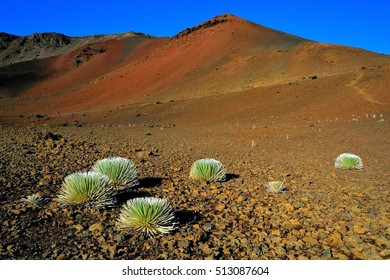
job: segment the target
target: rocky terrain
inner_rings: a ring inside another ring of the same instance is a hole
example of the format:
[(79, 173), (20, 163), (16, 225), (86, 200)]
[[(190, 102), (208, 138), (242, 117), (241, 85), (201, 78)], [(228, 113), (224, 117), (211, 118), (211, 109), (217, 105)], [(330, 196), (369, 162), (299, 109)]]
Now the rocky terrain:
[[(17, 63), (0, 68), (0, 154), (0, 259), (390, 259), (390, 169), (390, 136), (390, 94), (390, 57), (358, 49), (314, 42), (267, 28), (230, 15), (223, 15), (186, 30), (171, 38), (159, 38), (140, 36), (87, 43), (60, 55)], [(138, 168), (140, 186), (116, 194), (117, 203), (113, 208), (99, 210), (60, 206), (56, 199), (64, 178), (77, 171), (88, 171), (98, 159), (119, 156), (133, 160)], [(117, 229), (116, 220), (121, 208), (129, 198), (144, 197), (162, 197), (170, 202), (175, 212), (177, 228), (174, 232), (153, 239)], [(192, 181), (189, 177), (190, 165), (199, 158), (214, 158), (224, 163), (228, 174), (226, 182), (209, 184)], [(334, 168), (334, 159), (343, 152), (357, 153), (363, 160), (364, 170), (342, 170)], [(283, 181), (287, 188), (286, 192), (277, 195), (266, 191), (268, 181)], [(2, 48), (9, 47), (20, 38), (2, 33)], [(65, 48), (67, 37), (58, 36), (52, 42)], [(36, 203), (26, 203), (26, 198), (34, 193), (40, 196)], [(3, 79), (9, 73), (14, 79)]]
[(151, 36), (145, 34), (132, 32), (110, 35), (96, 35), (80, 37), (72, 37), (57, 33), (37, 33), (26, 36), (19, 36), (2, 32), (0, 35), (0, 67), (8, 65), (36, 59), (41, 59), (60, 55), (69, 52), (86, 45), (114, 39), (121, 40), (128, 38), (139, 36), (149, 37)]
[[(1, 231), (2, 241), (0, 252), (2, 259), (386, 259), (390, 258), (389, 241), (390, 230), (388, 202), (390, 198), (388, 156), (372, 147), (381, 143), (381, 123), (367, 118), (364, 125), (377, 127), (369, 140), (362, 137), (362, 131), (353, 123), (336, 128), (326, 127), (320, 142), (311, 143), (312, 128), (302, 129), (308, 140), (270, 136), (253, 142), (243, 135), (207, 132), (205, 128), (192, 129), (173, 127), (79, 127), (25, 126), (3, 125), (1, 140)], [(96, 160), (111, 156), (120, 156), (132, 159), (138, 166), (140, 185), (116, 195), (117, 203), (112, 209), (96, 210), (80, 207), (60, 207), (56, 199), (64, 177), (76, 171), (88, 171)], [(118, 231), (116, 221), (121, 207), (128, 199), (147, 196), (167, 199), (175, 210), (178, 226), (174, 233), (151, 239), (132, 232)], [(189, 170), (193, 161), (205, 157), (213, 157), (225, 163), (228, 173), (226, 182), (211, 184), (199, 183), (189, 179)], [(334, 159), (345, 145), (350, 150), (359, 151), (365, 165), (364, 171), (339, 170), (334, 168)], [(267, 193), (266, 182), (280, 179), (287, 187), (287, 192), (280, 194)], [(22, 201), (31, 194), (39, 194), (41, 199), (34, 205)], [(338, 135), (337, 129), (346, 129), (353, 132), (347, 136)], [(341, 143), (331, 142), (332, 134), (337, 134)], [(385, 149), (390, 147), (387, 139)], [(355, 142), (354, 136), (362, 139)]]

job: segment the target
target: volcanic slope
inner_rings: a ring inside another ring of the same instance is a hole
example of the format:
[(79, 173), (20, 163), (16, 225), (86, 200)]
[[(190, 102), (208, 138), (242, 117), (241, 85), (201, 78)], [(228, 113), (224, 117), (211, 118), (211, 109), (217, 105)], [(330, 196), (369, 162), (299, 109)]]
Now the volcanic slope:
[[(125, 61), (98, 78), (79, 84), (76, 88), (72, 79), (64, 79), (69, 82), (68, 90), (47, 93), (40, 82), (20, 95), (28, 98), (21, 98), (2, 100), (1, 105), (2, 115), (10, 119), (22, 114), (41, 114), (50, 117), (76, 115), (78, 120), (83, 119), (86, 114), (90, 121), (101, 121), (105, 115), (104, 122), (127, 123), (132, 116), (143, 114), (148, 116), (149, 121), (187, 123), (237, 122), (255, 118), (259, 119), (277, 116), (288, 119), (294, 118), (303, 119), (314, 115), (318, 118), (328, 118), (334, 116), (341, 119), (370, 112), (389, 112), (390, 98), (388, 92), (390, 73), (390, 57), (360, 49), (315, 42), (267, 28), (231, 15), (221, 15), (192, 28), (186, 29), (170, 39), (155, 39), (144, 49), (132, 53), (132, 59)], [(87, 75), (104, 65), (103, 61), (94, 66), (82, 65), (73, 71)], [(66, 88), (64, 80), (62, 89)], [(45, 83), (51, 83), (49, 78)]]
[(0, 43), (2, 50), (0, 54), (0, 79), (1, 83), (0, 92), (3, 97), (28, 97), (49, 94), (64, 90), (68, 90), (97, 78), (130, 61), (144, 52), (150, 52), (149, 48), (153, 48), (153, 42), (162, 40), (140, 33), (129, 32), (113, 35), (100, 35), (80, 37), (70, 37), (56, 33), (38, 33), (23, 37), (16, 36), (4, 33), (0, 33)]

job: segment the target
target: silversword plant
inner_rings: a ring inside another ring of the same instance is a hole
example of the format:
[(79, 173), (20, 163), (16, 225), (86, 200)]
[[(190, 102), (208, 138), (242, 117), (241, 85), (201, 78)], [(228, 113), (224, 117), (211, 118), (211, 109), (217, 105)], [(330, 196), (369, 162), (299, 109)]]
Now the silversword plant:
[(225, 181), (226, 179), (226, 170), (223, 164), (217, 160), (213, 159), (205, 158), (207, 159), (200, 159), (194, 162), (191, 167), (190, 174), (190, 178), (197, 180), (209, 182)]
[(109, 184), (109, 178), (106, 176), (96, 172), (80, 172), (69, 175), (65, 178), (59, 195), (58, 194), (58, 199), (61, 204), (80, 205), (85, 205), (97, 208), (112, 206), (114, 203), (113, 195), (113, 191)]
[(361, 159), (359, 156), (349, 153), (342, 153), (344, 154), (340, 154), (335, 160), (335, 166), (336, 168), (345, 169), (354, 169), (359, 170), (363, 169), (363, 164)]
[(118, 223), (118, 228), (126, 230), (133, 230), (152, 237), (158, 235), (167, 233), (175, 229), (174, 216), (174, 212), (167, 201), (163, 199), (150, 197), (143, 197), (129, 200), (127, 202), (119, 214)]
[(25, 198), (22, 198), (22, 202), (23, 202), (28, 205), (31, 206), (33, 206), (38, 205), (38, 204), (41, 199), (41, 197), (39, 193), (34, 194), (30, 195)]
[(134, 162), (128, 159), (120, 157), (113, 157), (111, 158), (106, 158), (98, 161), (92, 166), (92, 171), (100, 173), (105, 175), (110, 179), (110, 184), (114, 189), (119, 190), (132, 187), (139, 184), (136, 166)]
[(270, 181), (272, 182), (268, 182), (267, 185), (268, 192), (273, 193), (281, 193), (286, 191), (286, 187), (284, 186), (283, 182), (279, 181)]

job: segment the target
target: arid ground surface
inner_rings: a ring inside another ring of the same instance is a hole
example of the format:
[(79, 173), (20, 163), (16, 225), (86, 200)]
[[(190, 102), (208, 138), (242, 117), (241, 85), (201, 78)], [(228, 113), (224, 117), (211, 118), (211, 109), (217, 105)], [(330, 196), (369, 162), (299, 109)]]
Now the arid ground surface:
[[(26, 48), (21, 48), (14, 59), (9, 48), (7, 56), (15, 62), (0, 67), (0, 187), (1, 259), (390, 259), (390, 57), (357, 49), (314, 42), (266, 28), (227, 14), (186, 30), (171, 38), (158, 38), (142, 35), (91, 42), (66, 52), (34, 60), (19, 61)], [(64, 178), (77, 171), (88, 171), (97, 160), (115, 156), (129, 158), (137, 164), (140, 181), (140, 186), (116, 194), (117, 202), (113, 208), (99, 210), (60, 206), (56, 200)], [(177, 229), (172, 233), (152, 239), (135, 233), (119, 231), (115, 223), (121, 208), (128, 199), (147, 196), (164, 198), (170, 202), (177, 218)], [(190, 180), (189, 173), (192, 163), (199, 158), (214, 158), (224, 163), (228, 174), (226, 182), (207, 184)], [(357, 153), (363, 160), (364, 170), (342, 170), (334, 168), (334, 159), (343, 152)], [(288, 190), (280, 194), (267, 193), (267, 181), (283, 181)], [(22, 198), (38, 193), (41, 198), (36, 205), (27, 205)]]
[[(390, 255), (389, 246), (389, 158), (385, 151), (390, 148), (389, 138), (383, 140), (383, 132), (389, 128), (387, 123), (370, 118), (338, 125), (308, 125), (297, 129), (300, 133), (295, 135), (282, 128), (244, 128), (237, 124), (231, 131), (228, 126), (187, 128), (175, 127), (133, 127), (123, 126), (99, 127), (56, 127), (2, 125), (1, 141), (1, 198), (2, 235), (1, 256), (8, 259), (231, 259), (388, 259)], [(76, 171), (88, 171), (95, 161), (108, 156), (120, 156), (132, 159), (137, 164), (141, 185), (117, 196), (118, 202), (114, 208), (99, 211), (80, 208), (60, 207), (56, 200), (63, 178)], [(168, 200), (175, 210), (179, 225), (175, 233), (153, 239), (141, 237), (137, 234), (118, 231), (115, 225), (120, 208), (127, 199), (145, 196), (159, 197)], [(222, 183), (208, 184), (196, 182), (188, 178), (190, 166), (194, 160), (211, 156), (224, 163), (228, 172), (228, 180)], [(365, 168), (361, 171), (334, 169), (334, 158), (343, 151), (351, 151), (361, 155)], [(288, 188), (284, 194), (267, 193), (266, 181), (282, 180)], [(38, 192), (43, 199), (36, 206), (28, 207), (20, 199)], [(61, 138), (54, 140), (49, 137), (47, 131), (61, 134)]]

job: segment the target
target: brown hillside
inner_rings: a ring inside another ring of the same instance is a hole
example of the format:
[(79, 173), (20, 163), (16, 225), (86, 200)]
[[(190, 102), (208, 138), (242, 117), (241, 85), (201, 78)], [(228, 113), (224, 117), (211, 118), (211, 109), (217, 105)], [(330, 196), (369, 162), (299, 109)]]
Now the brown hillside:
[[(373, 110), (384, 110), (390, 103), (387, 87), (389, 57), (359, 49), (313, 42), (261, 26), (231, 15), (222, 15), (193, 28), (186, 29), (170, 39), (144, 39), (133, 44), (128, 53), (130, 58), (122, 54), (124, 41), (109, 41), (86, 46), (65, 55), (48, 60), (46, 69), (54, 69), (65, 74), (47, 76), (35, 85), (24, 90), (20, 95), (29, 99), (2, 100), (2, 116), (10, 117), (22, 114), (64, 115), (94, 113), (99, 120), (104, 111), (123, 108), (117, 115), (111, 114), (117, 123), (127, 120), (127, 115), (143, 104), (148, 115), (161, 121), (168, 120), (199, 122), (240, 118), (244, 119), (270, 115), (297, 116), (320, 115), (325, 118), (337, 114), (340, 118)], [(75, 61), (79, 55), (82, 60), (78, 68)], [(157, 102), (165, 106), (151, 106)], [(90, 59), (88, 52), (93, 52)], [(176, 101), (175, 105), (167, 102)]]

